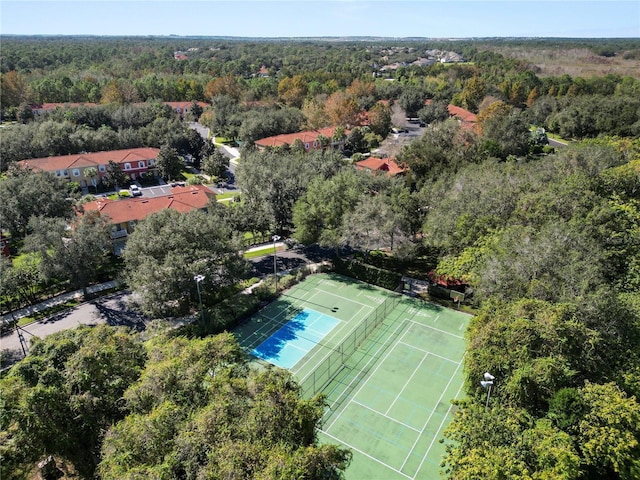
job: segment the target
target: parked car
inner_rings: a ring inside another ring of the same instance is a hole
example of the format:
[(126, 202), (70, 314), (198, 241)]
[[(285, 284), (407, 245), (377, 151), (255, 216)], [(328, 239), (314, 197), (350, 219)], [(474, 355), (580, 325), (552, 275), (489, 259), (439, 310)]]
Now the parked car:
[(140, 188), (136, 185), (135, 184), (130, 186), (130, 192), (132, 196), (142, 196), (142, 192)]

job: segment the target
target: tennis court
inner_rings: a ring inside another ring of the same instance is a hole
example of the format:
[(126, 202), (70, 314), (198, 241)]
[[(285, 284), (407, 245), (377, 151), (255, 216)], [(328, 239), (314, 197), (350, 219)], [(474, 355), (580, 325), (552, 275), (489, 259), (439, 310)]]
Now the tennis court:
[(235, 332), (241, 344), (261, 362), (267, 362), (289, 369), (299, 381), (306, 397), (323, 391), (329, 403), (319, 435), (321, 441), (341, 444), (353, 450), (353, 461), (346, 473), (346, 479), (438, 478), (440, 461), (446, 447), (438, 441), (451, 418), (451, 399), (460, 397), (462, 386), (462, 360), (465, 346), (463, 336), (470, 316), (407, 297), (336, 274), (317, 274), (309, 277), (267, 306)]

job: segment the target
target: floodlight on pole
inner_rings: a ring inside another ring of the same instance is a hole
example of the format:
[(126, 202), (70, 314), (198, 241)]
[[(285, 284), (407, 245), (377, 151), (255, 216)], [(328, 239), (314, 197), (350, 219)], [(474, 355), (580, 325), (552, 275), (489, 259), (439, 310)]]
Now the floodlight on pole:
[(272, 238), (274, 246), (274, 267), (275, 289), (275, 293), (277, 294), (278, 289), (277, 288), (278, 279), (277, 272), (277, 253), (276, 242), (281, 239), (281, 237), (277, 235), (273, 235)]
[(494, 384), (495, 377), (486, 371), (483, 376), (484, 380), (480, 382), (482, 387), (488, 389), (487, 394), (486, 404), (485, 407), (485, 411), (488, 410), (489, 401), (491, 392), (491, 389)]
[(196, 282), (197, 290), (199, 301), (200, 312), (201, 318), (201, 323), (204, 324), (204, 312), (202, 302), (200, 287), (200, 283), (205, 279), (205, 275), (196, 275), (195, 274), (194, 279)]

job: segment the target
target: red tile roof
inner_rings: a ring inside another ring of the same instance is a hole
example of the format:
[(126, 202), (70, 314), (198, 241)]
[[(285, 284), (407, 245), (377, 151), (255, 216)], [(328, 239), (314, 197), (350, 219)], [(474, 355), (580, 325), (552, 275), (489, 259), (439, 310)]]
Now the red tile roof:
[(368, 169), (374, 171), (386, 172), (390, 176), (394, 176), (406, 172), (408, 168), (398, 165), (393, 158), (380, 158), (370, 157), (355, 164), (358, 169)]
[(206, 207), (210, 200), (215, 199), (215, 194), (205, 186), (198, 185), (181, 187), (174, 187), (170, 195), (146, 198), (145, 197), (127, 198), (116, 201), (104, 198), (83, 204), (84, 211), (98, 211), (101, 216), (107, 216), (115, 224), (119, 224), (134, 221), (140, 221), (152, 214), (167, 208), (185, 213), (195, 209), (201, 209)]
[(111, 159), (119, 164), (143, 160), (156, 159), (160, 149), (149, 147), (119, 150), (56, 156), (23, 160), (18, 162), (19, 165), (28, 167), (36, 170), (51, 171), (92, 166), (107, 165)]
[(460, 107), (452, 105), (448, 105), (449, 114), (458, 118), (463, 122), (475, 123), (477, 120), (477, 116), (473, 113)]
[[(477, 115), (467, 110), (457, 106), (449, 104), (448, 109), (449, 115), (458, 119), (463, 127), (469, 129), (474, 129), (477, 121)], [(432, 101), (428, 98), (425, 102), (425, 105), (427, 105)]]
[[(204, 109), (210, 105), (206, 103), (198, 101), (199, 102), (185, 101), (179, 102), (162, 102), (163, 104), (168, 105), (175, 110), (180, 109), (182, 112), (186, 109), (190, 109), (193, 103), (195, 103)], [(135, 105), (144, 105), (144, 103), (138, 103)]]
[[(331, 139), (336, 131), (337, 127), (327, 127), (318, 130), (297, 132), (295, 133), (278, 135), (265, 138), (255, 141), (255, 144), (260, 147), (278, 147), (286, 145), (292, 145), (296, 139), (300, 139), (303, 144), (310, 143), (310, 148), (314, 141), (321, 135)], [(344, 133), (348, 134), (347, 129)]]

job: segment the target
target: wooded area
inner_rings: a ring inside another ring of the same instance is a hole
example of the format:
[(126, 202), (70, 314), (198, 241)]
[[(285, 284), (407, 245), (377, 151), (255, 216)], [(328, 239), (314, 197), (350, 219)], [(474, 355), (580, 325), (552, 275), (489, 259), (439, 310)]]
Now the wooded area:
[[(458, 402), (454, 419), (445, 432), (449, 450), (442, 464), (443, 477), (459, 479), (492, 478), (635, 479), (640, 477), (640, 75), (640, 42), (634, 40), (355, 41), (351, 42), (240, 40), (193, 38), (4, 38), (0, 62), (3, 124), (1, 141), (0, 224), (19, 246), (20, 261), (2, 260), (3, 301), (9, 308), (28, 302), (54, 281), (81, 288), (103, 275), (110, 261), (103, 222), (86, 215), (75, 231), (63, 229), (80, 197), (52, 175), (16, 170), (14, 163), (24, 158), (142, 146), (162, 147), (164, 157), (188, 156), (219, 174), (225, 161), (185, 123), (195, 119), (242, 150), (236, 174), (241, 200), (186, 214), (167, 211), (146, 218), (129, 237), (120, 268), (130, 287), (140, 294), (140, 310), (152, 316), (179, 315), (196, 310), (199, 292), (192, 276), (206, 272), (208, 287), (202, 301), (210, 314), (247, 279), (245, 262), (238, 254), (243, 234), (280, 234), (306, 244), (355, 249), (364, 261), (426, 279), (429, 272), (467, 284), (465, 307), (475, 314), (466, 336), (466, 399)], [(36, 462), (51, 454), (80, 477), (121, 478), (341, 478), (350, 458), (348, 450), (316, 443), (315, 432), (324, 406), (322, 397), (304, 400), (295, 382), (283, 371), (253, 371), (230, 335), (204, 335), (222, 330), (211, 315), (196, 331), (200, 339), (168, 334), (150, 340), (107, 328), (78, 329), (37, 341), (27, 357), (2, 378), (1, 460), (2, 478), (28, 478)], [(421, 135), (401, 148), (395, 160), (409, 169), (405, 175), (388, 176), (354, 168), (355, 162), (385, 148), (393, 128), (406, 128), (410, 117), (423, 124)], [(252, 143), (261, 137), (338, 125), (337, 139), (345, 141), (345, 151), (320, 149), (306, 153), (300, 144), (258, 151)], [(161, 101), (204, 101), (210, 106), (183, 120)], [(465, 62), (412, 64), (430, 49), (458, 52)], [(48, 102), (97, 103), (34, 114), (32, 105)], [(449, 113), (451, 104), (477, 115), (472, 128)], [(496, 377), (490, 400), (480, 383), (486, 371)], [(175, 60), (176, 51), (187, 52), (187, 60)]]

